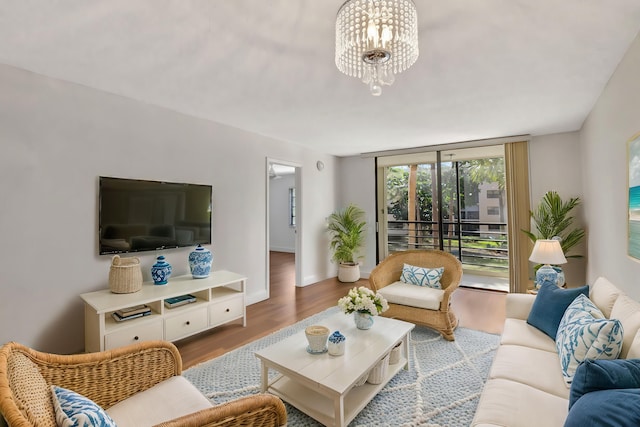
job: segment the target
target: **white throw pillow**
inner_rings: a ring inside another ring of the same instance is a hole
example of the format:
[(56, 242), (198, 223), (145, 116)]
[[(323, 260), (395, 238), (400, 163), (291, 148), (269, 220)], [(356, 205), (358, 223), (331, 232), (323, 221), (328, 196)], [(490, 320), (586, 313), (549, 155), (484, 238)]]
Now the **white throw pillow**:
[(444, 272), (444, 267), (432, 268), (421, 267), (404, 264), (402, 274), (400, 279), (402, 282), (419, 286), (425, 286), (437, 289), (441, 289), (440, 280)]
[(101, 407), (91, 400), (75, 392), (53, 385), (55, 386), (51, 386), (56, 417), (56, 421), (59, 427), (116, 427), (115, 423)]
[(565, 383), (570, 386), (577, 367), (586, 359), (594, 360), (601, 359), (611, 360), (617, 358), (622, 348), (623, 340), (623, 329), (621, 323), (614, 319), (606, 319), (602, 312), (585, 296), (581, 294), (569, 305), (559, 325), (556, 340), (556, 346)]

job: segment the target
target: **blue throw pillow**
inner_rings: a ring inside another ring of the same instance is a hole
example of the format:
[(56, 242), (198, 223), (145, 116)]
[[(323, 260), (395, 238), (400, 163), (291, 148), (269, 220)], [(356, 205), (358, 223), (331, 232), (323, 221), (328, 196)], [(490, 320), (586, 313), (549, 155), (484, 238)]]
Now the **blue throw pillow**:
[(116, 427), (115, 423), (101, 407), (91, 400), (73, 391), (56, 386), (51, 386), (56, 417), (56, 421), (59, 427)]
[(420, 267), (404, 264), (402, 273), (400, 280), (405, 283), (434, 288), (441, 289), (440, 280), (444, 272), (444, 267), (432, 268)]
[(636, 427), (640, 426), (640, 389), (634, 388), (632, 389), (617, 389), (594, 391), (586, 394), (579, 399), (571, 408), (565, 422), (564, 427)]
[(577, 368), (571, 386), (569, 402), (569, 410), (577, 400), (584, 395), (594, 391), (610, 389), (640, 388), (640, 359), (591, 360), (587, 359)]
[(578, 288), (564, 289), (549, 283), (541, 285), (527, 320), (527, 323), (537, 328), (555, 340), (556, 338), (558, 327), (566, 309), (577, 296), (582, 294), (588, 297), (589, 288), (587, 285)]

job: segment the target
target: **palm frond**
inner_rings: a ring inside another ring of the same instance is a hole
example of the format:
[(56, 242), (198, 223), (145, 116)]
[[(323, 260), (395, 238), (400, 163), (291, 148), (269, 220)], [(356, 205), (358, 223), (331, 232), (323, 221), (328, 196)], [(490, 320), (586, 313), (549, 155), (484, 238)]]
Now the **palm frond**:
[(530, 216), (536, 228), (537, 235), (525, 230), (522, 230), (529, 238), (533, 243), (538, 239), (550, 239), (557, 236), (561, 238), (561, 245), (565, 254), (585, 237), (585, 231), (581, 228), (577, 228), (571, 229), (575, 218), (570, 214), (573, 209), (580, 204), (580, 200), (577, 196), (564, 202), (557, 192), (553, 191), (547, 191), (535, 211), (530, 211)]
[(330, 248), (333, 253), (332, 260), (339, 263), (353, 263), (358, 258), (357, 254), (364, 244), (365, 230), (366, 225), (365, 216), (365, 212), (357, 206), (351, 204), (344, 209), (336, 211), (331, 214), (328, 219), (328, 231), (330, 235)]

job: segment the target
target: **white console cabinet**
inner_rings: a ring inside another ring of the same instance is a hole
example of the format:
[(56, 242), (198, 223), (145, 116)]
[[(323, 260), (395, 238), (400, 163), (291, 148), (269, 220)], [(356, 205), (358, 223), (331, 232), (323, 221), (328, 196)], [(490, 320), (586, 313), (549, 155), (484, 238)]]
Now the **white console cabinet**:
[[(246, 287), (246, 277), (227, 271), (214, 271), (209, 277), (202, 279), (193, 279), (191, 275), (171, 277), (167, 285), (154, 285), (153, 282), (144, 283), (140, 291), (127, 294), (116, 294), (107, 289), (80, 295), (85, 304), (85, 352), (93, 352), (107, 350), (141, 341), (162, 339), (169, 341), (178, 340), (239, 318), (246, 327), (245, 291)], [(112, 316), (112, 312), (145, 303), (153, 312), (147, 316), (116, 322)], [(189, 294), (196, 296), (196, 302), (172, 308), (165, 307), (164, 299)]]

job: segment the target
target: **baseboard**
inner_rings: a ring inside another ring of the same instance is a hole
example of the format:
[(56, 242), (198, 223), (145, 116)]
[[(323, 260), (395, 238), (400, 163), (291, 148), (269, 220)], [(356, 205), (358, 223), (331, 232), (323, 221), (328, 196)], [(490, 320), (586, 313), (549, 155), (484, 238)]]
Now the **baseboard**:
[(254, 294), (249, 294), (245, 295), (245, 304), (247, 305), (251, 305), (268, 299), (268, 296), (266, 291), (263, 290), (259, 292)]
[(274, 246), (269, 248), (270, 251), (279, 252), (291, 253), (295, 253), (295, 248)]

